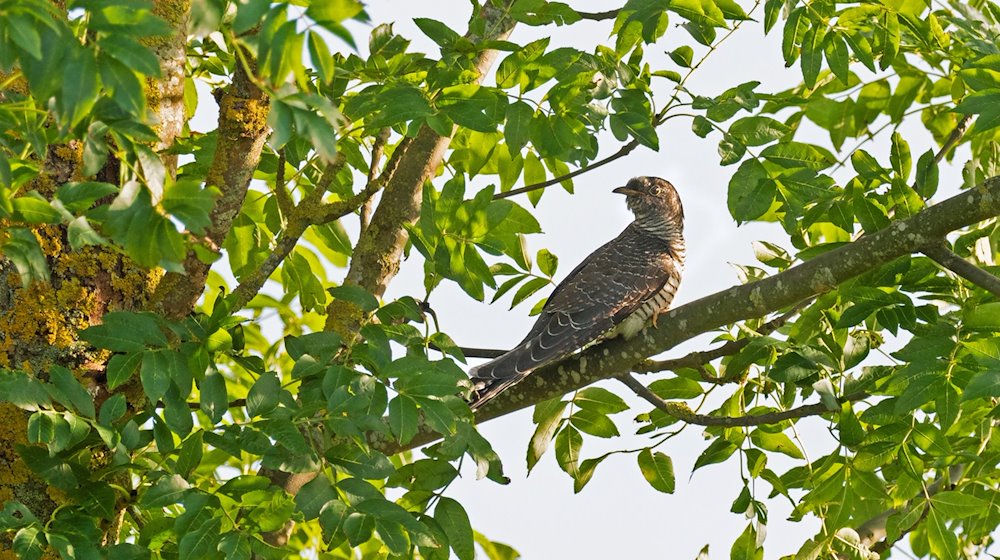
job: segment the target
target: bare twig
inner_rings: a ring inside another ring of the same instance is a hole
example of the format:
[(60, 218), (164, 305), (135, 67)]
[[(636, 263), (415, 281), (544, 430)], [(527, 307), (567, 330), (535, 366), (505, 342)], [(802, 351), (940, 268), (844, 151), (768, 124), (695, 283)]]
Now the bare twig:
[[(787, 420), (819, 415), (833, 411), (825, 405), (821, 403), (800, 406), (789, 410), (755, 415), (739, 416), (714, 416), (695, 413), (684, 403), (663, 400), (645, 386), (628, 372), (616, 378), (631, 389), (635, 394), (648, 402), (661, 411), (686, 423), (703, 426), (744, 427), (778, 423)], [(840, 401), (847, 402), (859, 400), (867, 397), (868, 393), (860, 392), (843, 397)]]
[[(368, 175), (368, 185), (376, 180), (376, 176), (379, 164), (384, 152), (384, 147), (390, 136), (391, 129), (385, 126), (374, 140), (371, 155), (371, 160)], [(365, 201), (360, 210), (360, 231), (364, 232), (370, 222), (371, 214), (373, 210), (374, 199), (370, 198)]]
[(275, 188), (275, 199), (283, 219), (287, 220), (293, 210), (294, 204), (287, 189), (285, 174), (286, 158), (285, 149), (283, 148), (278, 151), (278, 159), (276, 171)]
[[(705, 365), (718, 358), (735, 354), (747, 346), (752, 339), (748, 337), (728, 342), (717, 348), (705, 351), (697, 351), (678, 358), (659, 360), (645, 360), (636, 365), (632, 371), (639, 373), (650, 373), (664, 371), (673, 371), (684, 368), (698, 369), (702, 374), (703, 381), (716, 384), (723, 384), (737, 381), (740, 376), (728, 377), (717, 377), (709, 375), (704, 369)], [(812, 302), (815, 298), (808, 298), (798, 303), (785, 313), (762, 325), (756, 332), (761, 336), (765, 336), (784, 326), (787, 322)]]
[(624, 145), (615, 153), (605, 158), (579, 168), (566, 174), (544, 181), (508, 191), (495, 194), (493, 199), (502, 199), (511, 197), (554, 185), (600, 167), (617, 160), (631, 153), (639, 144), (638, 140), (633, 140)]
[(959, 276), (999, 297), (1000, 297), (1000, 278), (962, 258), (947, 247), (943, 240), (938, 243), (930, 245), (922, 249), (922, 253), (943, 267), (953, 272)]
[(957, 124), (955, 128), (951, 133), (935, 156), (934, 160), (935, 164), (940, 163), (947, 155), (949, 151), (955, 147), (970, 127), (973, 119), (973, 115), (965, 115)]

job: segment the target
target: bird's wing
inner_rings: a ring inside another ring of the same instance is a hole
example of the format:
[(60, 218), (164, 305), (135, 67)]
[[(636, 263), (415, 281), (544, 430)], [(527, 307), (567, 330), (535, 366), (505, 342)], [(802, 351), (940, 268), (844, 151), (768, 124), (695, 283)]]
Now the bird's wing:
[(522, 342), (510, 351), (470, 372), (474, 380), (482, 380), (473, 404), (480, 404), (511, 383), (505, 383), (495, 391), (490, 391), (499, 385), (486, 380), (517, 380), (543, 365), (560, 359), (606, 334), (647, 299), (660, 291), (671, 276), (678, 273), (665, 242), (642, 233), (636, 226), (629, 226), (619, 237), (601, 247), (584, 260), (553, 292), (534, 326)]

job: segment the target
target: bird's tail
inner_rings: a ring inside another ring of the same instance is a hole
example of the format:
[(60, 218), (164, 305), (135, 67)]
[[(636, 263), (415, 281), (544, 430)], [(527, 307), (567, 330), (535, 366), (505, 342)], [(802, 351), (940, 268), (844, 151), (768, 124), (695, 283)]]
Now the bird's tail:
[(469, 402), (470, 408), (477, 409), (509, 387), (517, 383), (536, 368), (517, 363), (524, 360), (524, 355), (528, 345), (521, 345), (505, 353), (490, 361), (470, 369), (469, 373), (473, 386), (473, 392)]
[(509, 387), (521, 380), (524, 376), (502, 379), (473, 379), (473, 392), (469, 402), (470, 409), (477, 410)]

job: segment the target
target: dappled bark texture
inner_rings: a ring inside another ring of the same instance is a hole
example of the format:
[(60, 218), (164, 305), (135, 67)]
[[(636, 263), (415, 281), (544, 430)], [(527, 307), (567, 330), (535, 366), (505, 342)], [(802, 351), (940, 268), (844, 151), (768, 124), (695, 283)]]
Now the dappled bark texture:
[[(25, 288), (12, 262), (0, 258), (0, 367), (28, 372), (46, 380), (52, 367), (58, 365), (69, 369), (94, 396), (98, 406), (107, 396), (104, 373), (109, 352), (95, 351), (79, 339), (78, 330), (100, 323), (105, 313), (116, 310), (138, 310), (147, 306), (161, 276), (159, 271), (140, 268), (119, 252), (94, 245), (74, 251), (69, 246), (66, 225), (43, 225), (32, 229), (43, 251), (50, 271), (49, 281), (36, 281)], [(171, 35), (149, 40), (148, 45), (161, 61), (161, 79), (146, 81), (147, 99), (160, 138), (153, 148), (159, 151), (169, 147), (182, 130), (184, 121), (183, 91), (189, 0), (172, 0), (155, 3), (154, 10), (175, 28)], [(25, 505), (43, 522), (68, 498), (64, 493), (38, 479), (18, 456), (17, 447), (28, 443), (26, 438), (28, 413), (8, 404), (0, 404), (0, 503), (15, 500)], [(82, 169), (82, 143), (75, 142), (50, 147), (40, 175), (28, 188), (46, 196), (52, 195), (58, 187), (68, 182), (85, 180)], [(117, 184), (119, 164), (113, 157), (98, 175), (99, 180)], [(92, 455), (92, 469), (104, 468), (110, 458), (101, 445)], [(16, 557), (8, 540), (0, 539), (0, 560)], [(113, 542), (117, 534), (117, 523), (110, 522), (102, 528), (107, 542)], [(163, 160), (169, 173), (176, 172), (176, 158), (168, 157)]]

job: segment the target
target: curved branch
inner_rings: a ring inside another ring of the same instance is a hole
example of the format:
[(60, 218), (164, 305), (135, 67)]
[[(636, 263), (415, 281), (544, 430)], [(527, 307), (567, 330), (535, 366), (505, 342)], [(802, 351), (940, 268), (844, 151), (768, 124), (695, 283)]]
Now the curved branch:
[(544, 181), (508, 191), (495, 194), (494, 200), (507, 198), (548, 187), (554, 185), (610, 163), (627, 155), (640, 145), (637, 140), (633, 140), (620, 148), (617, 152), (605, 158), (579, 168), (566, 174)]
[[(1000, 214), (1000, 177), (992, 177), (982, 184), (878, 231), (771, 277), (748, 284), (736, 286), (678, 307), (661, 316), (657, 327), (647, 329), (630, 339), (615, 338), (593, 346), (559, 363), (539, 370), (532, 375), (532, 382), (515, 385), (476, 412), (477, 422), (483, 422), (567, 393), (604, 379), (615, 377), (631, 371), (635, 364), (648, 357), (670, 349), (694, 336), (740, 321), (768, 314), (829, 290), (846, 281), (898, 258), (919, 251), (948, 233)], [(385, 453), (394, 453), (419, 446), (439, 438), (434, 434), (425, 430), (404, 446), (387, 439), (373, 439), (372, 445)]]
[(960, 257), (952, 251), (942, 241), (926, 247), (921, 252), (942, 266), (959, 276), (999, 297), (1000, 297), (1000, 278)]
[[(819, 415), (824, 413), (835, 412), (822, 403), (801, 406), (789, 410), (755, 415), (739, 416), (715, 416), (696, 413), (689, 408), (687, 404), (663, 400), (630, 374), (626, 373), (616, 378), (631, 389), (634, 393), (668, 415), (689, 424), (704, 426), (739, 427), (746, 427), (767, 424), (774, 424), (787, 420)], [(839, 399), (840, 403), (855, 401), (865, 398), (869, 394), (862, 392), (858, 392)]]

